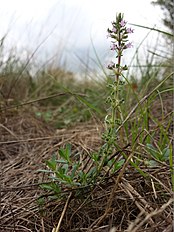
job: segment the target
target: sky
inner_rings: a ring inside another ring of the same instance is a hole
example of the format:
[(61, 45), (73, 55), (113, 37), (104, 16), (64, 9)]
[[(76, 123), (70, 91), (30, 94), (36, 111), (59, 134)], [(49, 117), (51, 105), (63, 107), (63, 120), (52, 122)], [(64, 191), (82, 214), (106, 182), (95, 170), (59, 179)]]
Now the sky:
[[(95, 0), (5, 0), (0, 0), (0, 18), (0, 35), (1, 39), (7, 32), (7, 38), (4, 43), (7, 49), (14, 47), (24, 56), (30, 54), (37, 49), (35, 56), (40, 58), (44, 62), (54, 59), (57, 64), (65, 65), (68, 69), (76, 71), (87, 64), (92, 67), (97, 63), (94, 49), (97, 53), (104, 66), (113, 55), (109, 49), (111, 43), (106, 39), (107, 32), (107, 28), (111, 27), (111, 23), (115, 18), (116, 13), (123, 12), (126, 20), (129, 23), (144, 25), (150, 27), (156, 27), (159, 29), (163, 29), (162, 18), (163, 14), (159, 7), (151, 5), (151, 0)], [(127, 54), (127, 62), (130, 61), (138, 46), (147, 35), (149, 31), (141, 28), (132, 26), (135, 30), (130, 39), (135, 46)], [(142, 54), (151, 47), (155, 46), (158, 35), (155, 31), (148, 36), (143, 44), (141, 52)]]

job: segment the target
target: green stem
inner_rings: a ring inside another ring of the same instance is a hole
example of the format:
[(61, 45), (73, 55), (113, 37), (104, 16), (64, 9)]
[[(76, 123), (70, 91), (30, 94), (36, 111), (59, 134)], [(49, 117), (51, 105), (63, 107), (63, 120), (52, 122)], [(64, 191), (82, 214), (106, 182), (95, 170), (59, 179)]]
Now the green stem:
[(119, 83), (121, 72), (120, 74), (121, 60), (122, 53), (121, 44), (121, 34), (119, 29), (118, 34), (118, 50), (117, 54), (118, 60), (117, 64), (116, 77), (115, 82), (114, 99), (114, 106), (112, 108), (112, 120), (113, 124), (112, 128), (116, 127), (115, 126), (115, 121), (117, 113), (119, 106), (118, 107), (119, 101)]

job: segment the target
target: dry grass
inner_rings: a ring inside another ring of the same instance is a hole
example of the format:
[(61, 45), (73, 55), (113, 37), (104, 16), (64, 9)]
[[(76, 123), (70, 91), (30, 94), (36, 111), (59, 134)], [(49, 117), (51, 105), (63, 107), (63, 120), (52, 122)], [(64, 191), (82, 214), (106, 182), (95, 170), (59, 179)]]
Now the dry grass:
[[(38, 184), (49, 180), (42, 173), (38, 173), (37, 170), (44, 167), (44, 161), (49, 158), (61, 147), (68, 143), (72, 144), (74, 154), (79, 152), (79, 157), (84, 164), (88, 162), (90, 153), (98, 150), (102, 143), (101, 138), (102, 125), (94, 121), (77, 125), (73, 128), (57, 130), (37, 119), (31, 113), (11, 110), (1, 115), (0, 133), (1, 137), (0, 146), (0, 173), (1, 178), (0, 189), (0, 231), (5, 232), (16, 231), (35, 231), (52, 232), (53, 228), (60, 227), (60, 231), (94, 231), (106, 232), (112, 231), (119, 232), (123, 231), (132, 232), (172, 232), (172, 225), (173, 217), (172, 213), (173, 193), (171, 189), (169, 166), (166, 164), (155, 168), (140, 167), (144, 172), (149, 174), (147, 179), (140, 175), (135, 169), (128, 165), (124, 165), (121, 171), (110, 178), (106, 178), (104, 182), (99, 183), (92, 188), (88, 187), (81, 189), (81, 195), (77, 198), (73, 189), (64, 189), (63, 198), (56, 200), (51, 200), (49, 195), (40, 188)], [(38, 198), (42, 195), (45, 201), (43, 205), (38, 203)], [(131, 150), (127, 149), (127, 154), (131, 157)]]

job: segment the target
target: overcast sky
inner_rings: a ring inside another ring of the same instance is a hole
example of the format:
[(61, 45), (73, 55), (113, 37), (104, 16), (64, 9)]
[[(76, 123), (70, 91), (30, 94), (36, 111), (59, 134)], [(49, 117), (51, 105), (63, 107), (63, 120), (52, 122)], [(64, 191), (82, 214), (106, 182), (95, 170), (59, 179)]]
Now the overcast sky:
[[(105, 62), (103, 58), (109, 56), (109, 42), (106, 38), (107, 33), (106, 32), (107, 28), (111, 26), (111, 21), (115, 20), (115, 14), (119, 12), (124, 13), (126, 21), (130, 23), (145, 25), (151, 27), (163, 28), (161, 20), (162, 16), (162, 12), (159, 7), (155, 7), (151, 4), (151, 0), (78, 0), (0, 0), (0, 34), (1, 38), (7, 31), (8, 33), (6, 44), (7, 47), (15, 46), (22, 52), (26, 51), (31, 52), (44, 40), (46, 40), (39, 49), (36, 55), (43, 57), (47, 59), (57, 54), (57, 60), (61, 57), (62, 61), (66, 61), (67, 65), (73, 70), (74, 65), (78, 66), (81, 59), (85, 57), (94, 58), (94, 52), (90, 41), (92, 41), (102, 61)], [(134, 43), (134, 47), (130, 53), (129, 51), (129, 59), (137, 47), (147, 34), (147, 30), (135, 27), (135, 32), (130, 39)], [(143, 45), (142, 49), (146, 49), (149, 44), (154, 45), (158, 34), (156, 33), (152, 33)]]

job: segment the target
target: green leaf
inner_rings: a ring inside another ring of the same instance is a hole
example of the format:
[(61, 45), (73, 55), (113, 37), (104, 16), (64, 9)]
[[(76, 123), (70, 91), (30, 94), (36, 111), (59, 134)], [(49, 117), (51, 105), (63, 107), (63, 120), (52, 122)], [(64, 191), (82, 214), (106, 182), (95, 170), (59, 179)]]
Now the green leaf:
[(64, 159), (65, 160), (66, 160), (66, 156), (65, 151), (62, 147), (61, 149), (60, 147), (59, 152), (60, 157)]
[(51, 160), (49, 160), (45, 161), (46, 165), (53, 171), (55, 171), (57, 166), (56, 157), (56, 155), (53, 155)]
[(164, 148), (162, 152), (162, 157), (164, 161), (165, 161), (169, 160), (170, 152), (171, 152), (169, 148)]
[(62, 158), (68, 162), (69, 163), (70, 163), (71, 149), (71, 144), (67, 144), (65, 148), (66, 149), (60, 148), (59, 150), (59, 154), (61, 157)]
[(67, 173), (69, 168), (69, 165), (68, 164), (64, 164), (62, 167), (63, 170), (64, 168), (64, 173)]
[(61, 160), (56, 160), (57, 163), (66, 164), (67, 164), (67, 161), (63, 159), (59, 159)]
[(79, 182), (82, 184), (86, 184), (87, 182), (87, 174), (81, 170), (78, 172), (79, 179), (80, 178)]
[(159, 150), (156, 150), (152, 144), (146, 144), (147, 147), (149, 152), (152, 156), (158, 160), (161, 160), (161, 154), (157, 151)]
[(95, 162), (99, 161), (100, 157), (98, 153), (93, 153), (92, 156), (91, 156), (93, 161)]
[(50, 184), (42, 184), (39, 186), (43, 189), (52, 191), (53, 189)]
[(64, 169), (61, 167), (55, 172), (56, 176), (57, 177), (63, 179), (64, 173), (65, 173), (65, 169)]
[(42, 113), (40, 112), (35, 112), (35, 113), (37, 117), (41, 117), (42, 115)]
[(74, 179), (75, 175), (76, 172), (80, 165), (80, 163), (76, 163), (75, 165), (74, 163), (71, 173), (71, 178)]
[(56, 200), (61, 198), (61, 195), (59, 194), (57, 195), (49, 196), (49, 198), (48, 196), (49, 200)]
[(123, 165), (125, 161), (125, 159), (122, 159), (118, 161), (114, 166), (114, 172), (120, 169)]
[(70, 183), (74, 183), (73, 182), (70, 176), (66, 175), (64, 175), (63, 178), (66, 182), (72, 184)]
[(54, 181), (58, 181), (61, 182), (61, 179), (54, 176), (50, 176), (48, 177)]
[(61, 189), (60, 188), (56, 183), (52, 182), (50, 183), (44, 183), (40, 185), (42, 189), (43, 189), (56, 192), (56, 193), (60, 193)]
[(54, 192), (59, 193), (61, 192), (61, 190), (60, 186), (56, 183), (52, 182), (51, 185), (54, 191)]
[(66, 158), (66, 160), (70, 163), (71, 149), (71, 144), (66, 144), (65, 152)]
[(150, 167), (154, 167), (158, 166), (158, 163), (154, 160), (149, 160), (145, 161), (145, 164)]
[(97, 169), (96, 167), (92, 167), (88, 173), (87, 174), (87, 178), (90, 178), (88, 177), (92, 178), (94, 175), (95, 173), (96, 175)]
[(50, 111), (45, 112), (43, 115), (46, 122), (47, 120), (47, 122), (51, 119), (52, 115), (52, 112)]

